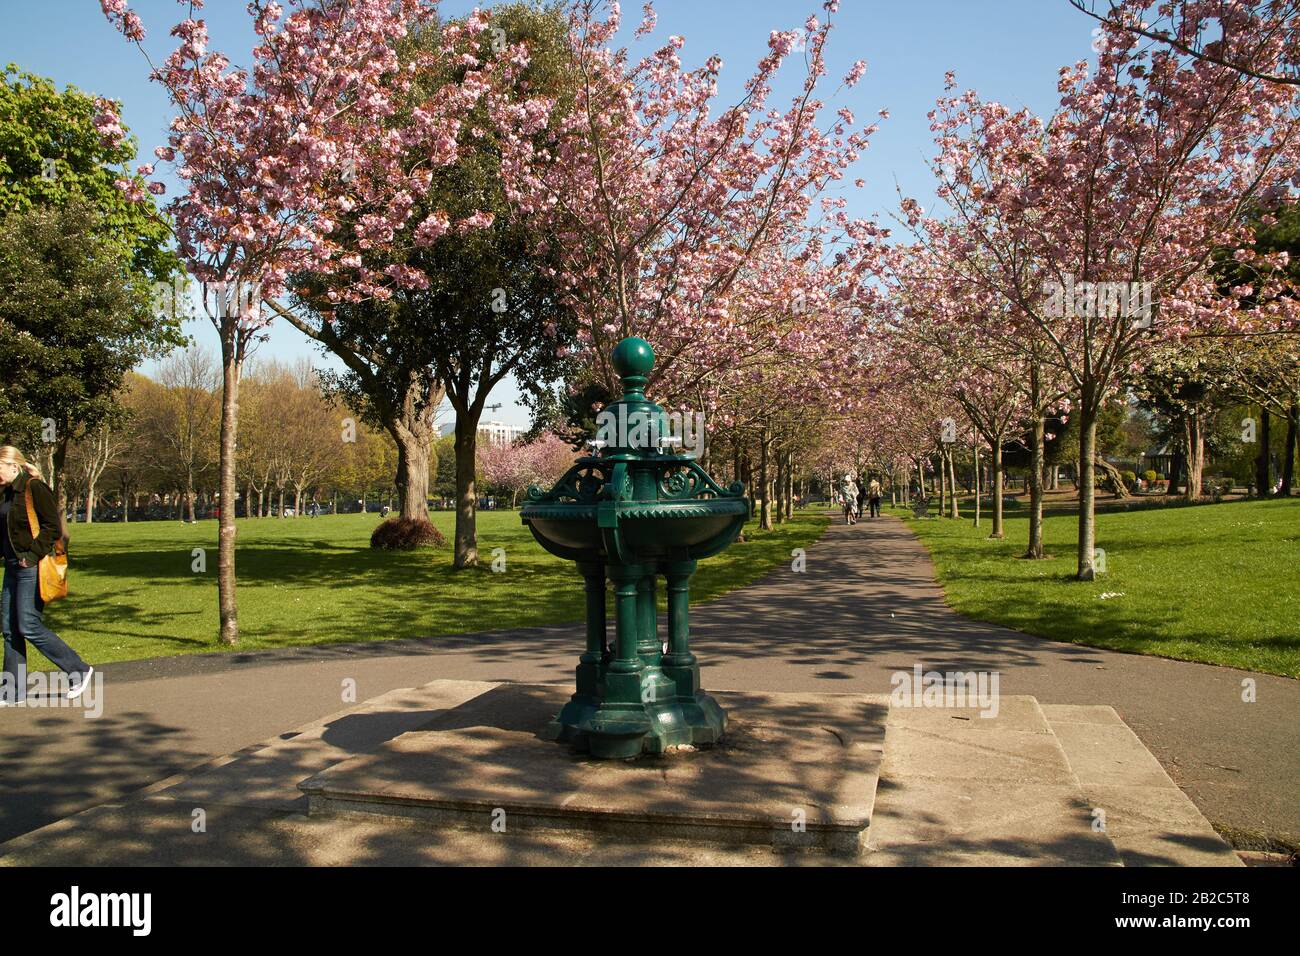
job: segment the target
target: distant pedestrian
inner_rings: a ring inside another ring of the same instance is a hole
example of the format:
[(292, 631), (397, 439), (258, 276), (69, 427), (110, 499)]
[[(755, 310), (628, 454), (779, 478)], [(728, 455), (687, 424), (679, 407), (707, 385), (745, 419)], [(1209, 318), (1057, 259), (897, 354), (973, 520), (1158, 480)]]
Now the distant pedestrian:
[(856, 523), (859, 490), (857, 484), (852, 475), (846, 474), (839, 490), (843, 504), (846, 526)]
[(3, 673), (0, 679), (0, 707), (25, 701), (27, 686), (27, 642), (35, 646), (49, 661), (69, 676), (68, 699), (78, 699), (88, 685), (94, 669), (43, 623), (44, 602), (40, 592), (40, 562), (61, 543), (63, 531), (55, 496), (38, 468), (11, 445), (0, 447), (0, 545), (4, 560), (3, 588), (0, 592), (0, 623), (4, 646)]
[(869, 506), (869, 513), (871, 518), (878, 518), (880, 515), (882, 488), (878, 479), (873, 475), (867, 487), (867, 495)]

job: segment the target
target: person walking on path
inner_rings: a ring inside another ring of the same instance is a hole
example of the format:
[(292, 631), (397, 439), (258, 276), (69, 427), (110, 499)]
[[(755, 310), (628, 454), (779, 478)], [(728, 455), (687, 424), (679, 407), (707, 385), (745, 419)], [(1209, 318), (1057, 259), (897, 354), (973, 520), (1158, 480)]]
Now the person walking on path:
[(868, 499), (870, 517), (874, 518), (878, 518), (880, 513), (882, 489), (879, 480), (874, 476), (872, 476), (866, 490), (866, 494)]
[(846, 525), (853, 525), (856, 521), (859, 491), (857, 484), (852, 475), (846, 474), (840, 489), (846, 521)]
[[(3, 551), (4, 567), (3, 585), (0, 591), (0, 623), (4, 646), (3, 671), (0, 675), (0, 706), (23, 702), (27, 694), (27, 642), (32, 644), (69, 678), (68, 699), (79, 698), (89, 683), (93, 670), (77, 653), (43, 623), (44, 602), (40, 596), (39, 562), (53, 551), (63, 532), (54, 493), (43, 479), (40, 470), (13, 446), (2, 446), (0, 452), (0, 547)], [(27, 508), (29, 499), (36, 521), (32, 521)], [(32, 524), (39, 530), (33, 534)]]

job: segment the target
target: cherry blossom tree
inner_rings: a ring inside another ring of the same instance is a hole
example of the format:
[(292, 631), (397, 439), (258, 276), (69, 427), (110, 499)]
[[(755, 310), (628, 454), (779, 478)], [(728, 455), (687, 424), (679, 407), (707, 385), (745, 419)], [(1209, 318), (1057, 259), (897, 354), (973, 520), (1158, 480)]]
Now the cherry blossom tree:
[[(1013, 307), (1005, 314), (1048, 343), (1047, 358), (1069, 378), (1079, 427), (1080, 484), (1078, 578), (1093, 579), (1094, 527), (1093, 493), (1096, 421), (1103, 402), (1157, 341), (1213, 327), (1241, 328), (1253, 319), (1239, 304), (1253, 290), (1241, 287), (1219, 295), (1209, 268), (1215, 248), (1250, 246), (1251, 228), (1246, 212), (1255, 204), (1274, 205), (1297, 180), (1297, 103), (1294, 90), (1199, 60), (1144, 48), (1123, 28), (1106, 29), (1095, 69), (1082, 62), (1060, 72), (1061, 106), (1049, 122), (981, 99), (973, 92), (943, 98), (932, 117), (938, 147), (939, 198), (949, 206), (958, 229), (925, 214), (916, 200), (904, 200), (904, 213), (924, 242), (953, 268)], [(1102, 293), (1113, 287), (1128, 290), (1109, 302)], [(1151, 309), (1132, 309), (1135, 294)], [(1017, 248), (1028, 250), (1017, 268)], [(1268, 309), (1286, 309), (1273, 300)]]
[[(261, 308), (281, 296), (292, 274), (350, 275), (339, 301), (385, 298), (394, 287), (418, 286), (426, 277), (396, 264), (381, 272), (367, 267), (356, 250), (388, 241), (429, 185), (431, 167), (453, 161), (459, 120), (489, 85), (474, 79), (430, 92), (398, 130), (387, 119), (411, 89), (410, 71), (403, 68), (394, 46), (412, 31), (436, 25), (437, 4), (428, 0), (286, 0), (251, 0), (247, 7), (257, 39), (250, 68), (236, 67), (224, 53), (209, 49), (206, 22), (188, 15), (170, 30), (180, 45), (150, 74), (166, 91), (175, 110), (168, 143), (155, 151), (161, 161), (174, 162), (187, 190), (170, 203), (179, 252), (189, 271), (204, 285), (204, 306), (220, 338), (222, 366), (221, 502), (218, 573), (221, 641), (231, 645), (239, 640), (235, 588), (235, 479), (239, 386), (244, 361), (276, 313)], [(144, 53), (145, 26), (125, 0), (100, 0), (105, 16)], [(427, 217), (417, 232), (429, 241), (454, 225), (436, 211)], [(411, 147), (419, 144), (419, 162), (409, 162)], [(190, 12), (203, 8), (202, 0), (189, 0)], [(337, 227), (346, 218), (355, 225), (346, 231)]]
[[(458, 569), (477, 563), (475, 456), (479, 420), (491, 391), (511, 374), (525, 395), (552, 382), (562, 361), (556, 347), (570, 339), (572, 321), (558, 299), (526, 217), (505, 202), (499, 166), (501, 146), (537, 135), (572, 81), (567, 69), (569, 43), (568, 20), (563, 11), (510, 2), (415, 32), (399, 46), (399, 57), (414, 70), (412, 92), (389, 116), (390, 127), (406, 135), (411, 113), (431, 91), (473, 86), (484, 91), (460, 121), (454, 162), (431, 169), (431, 183), (384, 241), (354, 243), (359, 267), (381, 276), (397, 270), (418, 280), (360, 303), (333, 301), (355, 281), (351, 274), (295, 276), (293, 306), (278, 309), (288, 322), (339, 356), (347, 369), (330, 380), (356, 407), (391, 433), (399, 449), (398, 485), (404, 517), (426, 521), (428, 462), (436, 409), (445, 398), (455, 410), (456, 516), (453, 562)], [(417, 139), (399, 146), (409, 150), (406, 166), (421, 168), (428, 146)], [(339, 222), (339, 238), (358, 233), (355, 212)], [(430, 218), (452, 224), (442, 231), (429, 227)]]
[(519, 493), (532, 485), (548, 487), (560, 478), (572, 466), (574, 454), (571, 446), (553, 433), (548, 432), (529, 442), (489, 442), (478, 446), (476, 455), (478, 468), (487, 483), (510, 494), (512, 509)]
[[(845, 215), (845, 198), (830, 194), (862, 152), (876, 126), (859, 124), (847, 107), (819, 126), (826, 105), (818, 98), (835, 1), (824, 4), (826, 21), (810, 16), (801, 30), (771, 32), (768, 51), (745, 84), (742, 100), (727, 109), (716, 105), (721, 59), (715, 55), (694, 71), (682, 67), (683, 38), (675, 35), (638, 62), (610, 46), (621, 20), (616, 4), (602, 18), (599, 0), (578, 0), (573, 9), (572, 74), (578, 79), (575, 103), (549, 144), (539, 147), (521, 140), (501, 164), (511, 200), (543, 222), (555, 239), (556, 278), (578, 320), (579, 355), (611, 397), (618, 387), (606, 355), (620, 337), (635, 334), (650, 340), (658, 357), (650, 386), (664, 401), (694, 394), (698, 383), (721, 369), (733, 369), (780, 347), (789, 337), (791, 314), (826, 315), (830, 289), (824, 270), (830, 264), (848, 273), (874, 235), (870, 224)], [(788, 107), (771, 105), (773, 79), (785, 61), (803, 60), (803, 83)], [(655, 30), (655, 10), (647, 3), (638, 37)], [(860, 61), (843, 80), (845, 89), (855, 85), (866, 69)]]
[(1069, 0), (1072, 5), (1112, 30), (1123, 29), (1138, 37), (1162, 44), (1183, 55), (1240, 72), (1250, 77), (1279, 84), (1300, 85), (1300, 3), (1295, 0), (1195, 0), (1191, 2), (1160, 2), (1153, 11), (1150, 0)]
[[(997, 332), (1008, 325), (1006, 318), (995, 313), (1011, 308), (1004, 300), (991, 303), (983, 287), (954, 274), (925, 248), (899, 245), (888, 250), (886, 276), (898, 314), (897, 324), (889, 331), (888, 341), (895, 355), (920, 380), (930, 382), (963, 414), (989, 447), (992, 479), (993, 511), (992, 539), (1004, 537), (1002, 447), (1031, 415), (1026, 398), (1028, 377), (1020, 341), (1005, 341)], [(956, 442), (955, 418), (947, 441)]]

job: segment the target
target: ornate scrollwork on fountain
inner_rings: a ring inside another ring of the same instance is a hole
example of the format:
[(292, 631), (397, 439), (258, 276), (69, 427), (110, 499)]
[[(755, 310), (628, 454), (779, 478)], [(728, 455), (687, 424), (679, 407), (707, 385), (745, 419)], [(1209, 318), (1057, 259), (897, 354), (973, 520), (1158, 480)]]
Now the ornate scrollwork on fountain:
[(528, 501), (541, 503), (548, 502), (571, 501), (583, 504), (593, 504), (601, 498), (608, 481), (609, 463), (592, 459), (582, 459), (569, 469), (550, 491), (544, 491), (536, 485), (530, 486), (527, 492)]
[(744, 493), (744, 485), (739, 482), (733, 482), (728, 491), (719, 486), (694, 460), (687, 460), (673, 466), (659, 479), (659, 495), (661, 501), (680, 501), (696, 499), (742, 497)]

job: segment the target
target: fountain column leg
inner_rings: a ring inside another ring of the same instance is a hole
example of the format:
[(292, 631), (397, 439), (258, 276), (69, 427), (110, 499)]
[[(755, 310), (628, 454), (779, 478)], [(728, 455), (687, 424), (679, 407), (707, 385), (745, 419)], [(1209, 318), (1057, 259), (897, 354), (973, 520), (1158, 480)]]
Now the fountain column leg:
[[(610, 663), (609, 671), (613, 674), (628, 674), (639, 673), (643, 666), (638, 656), (638, 648), (640, 628), (639, 596), (640, 582), (643, 573), (640, 565), (611, 565), (611, 576), (615, 585), (616, 639), (614, 659)], [(639, 694), (634, 696), (639, 701)]]
[(657, 586), (656, 569), (650, 565), (638, 584), (638, 606), (639, 628), (638, 656), (644, 665), (641, 682), (641, 697), (652, 724), (651, 738), (644, 743), (647, 751), (657, 753), (672, 745), (693, 742), (677, 698), (676, 683), (664, 673), (662, 667), (665, 651), (657, 625)]
[(632, 757), (642, 752), (643, 738), (652, 728), (642, 697), (641, 683), (645, 666), (638, 654), (640, 614), (638, 604), (639, 583), (648, 570), (642, 565), (610, 564), (609, 572), (615, 586), (616, 636), (614, 655), (606, 670), (604, 696), (596, 710), (580, 724), (580, 730), (587, 735), (591, 753), (598, 757)]
[(586, 645), (576, 668), (576, 691), (548, 728), (547, 735), (554, 739), (569, 741), (580, 736), (579, 724), (594, 713), (599, 704), (600, 668), (603, 656), (607, 629), (605, 602), (605, 565), (597, 561), (578, 561), (578, 569), (583, 574), (586, 600)]
[[(665, 565), (665, 574), (667, 581), (668, 607), (668, 652), (663, 659), (664, 668), (689, 668), (697, 666), (697, 659), (689, 649), (689, 581), (696, 568), (696, 561), (679, 561)], [(690, 693), (697, 689), (692, 686)]]
[(664, 651), (657, 630), (657, 585), (655, 573), (651, 570), (638, 580), (637, 591), (638, 637), (637, 653), (643, 664), (649, 667), (658, 667)]
[(586, 648), (579, 661), (577, 684), (579, 694), (587, 693), (594, 702), (598, 693), (599, 668), (604, 654), (607, 631), (606, 608), (606, 566), (600, 562), (578, 562), (579, 568), (584, 577), (586, 604)]
[(689, 582), (698, 564), (692, 560), (665, 562), (663, 569), (667, 580), (669, 647), (662, 660), (662, 673), (674, 683), (675, 700), (692, 732), (691, 743), (705, 745), (716, 743), (725, 732), (725, 713), (713, 698), (701, 690), (698, 662), (689, 645)]

